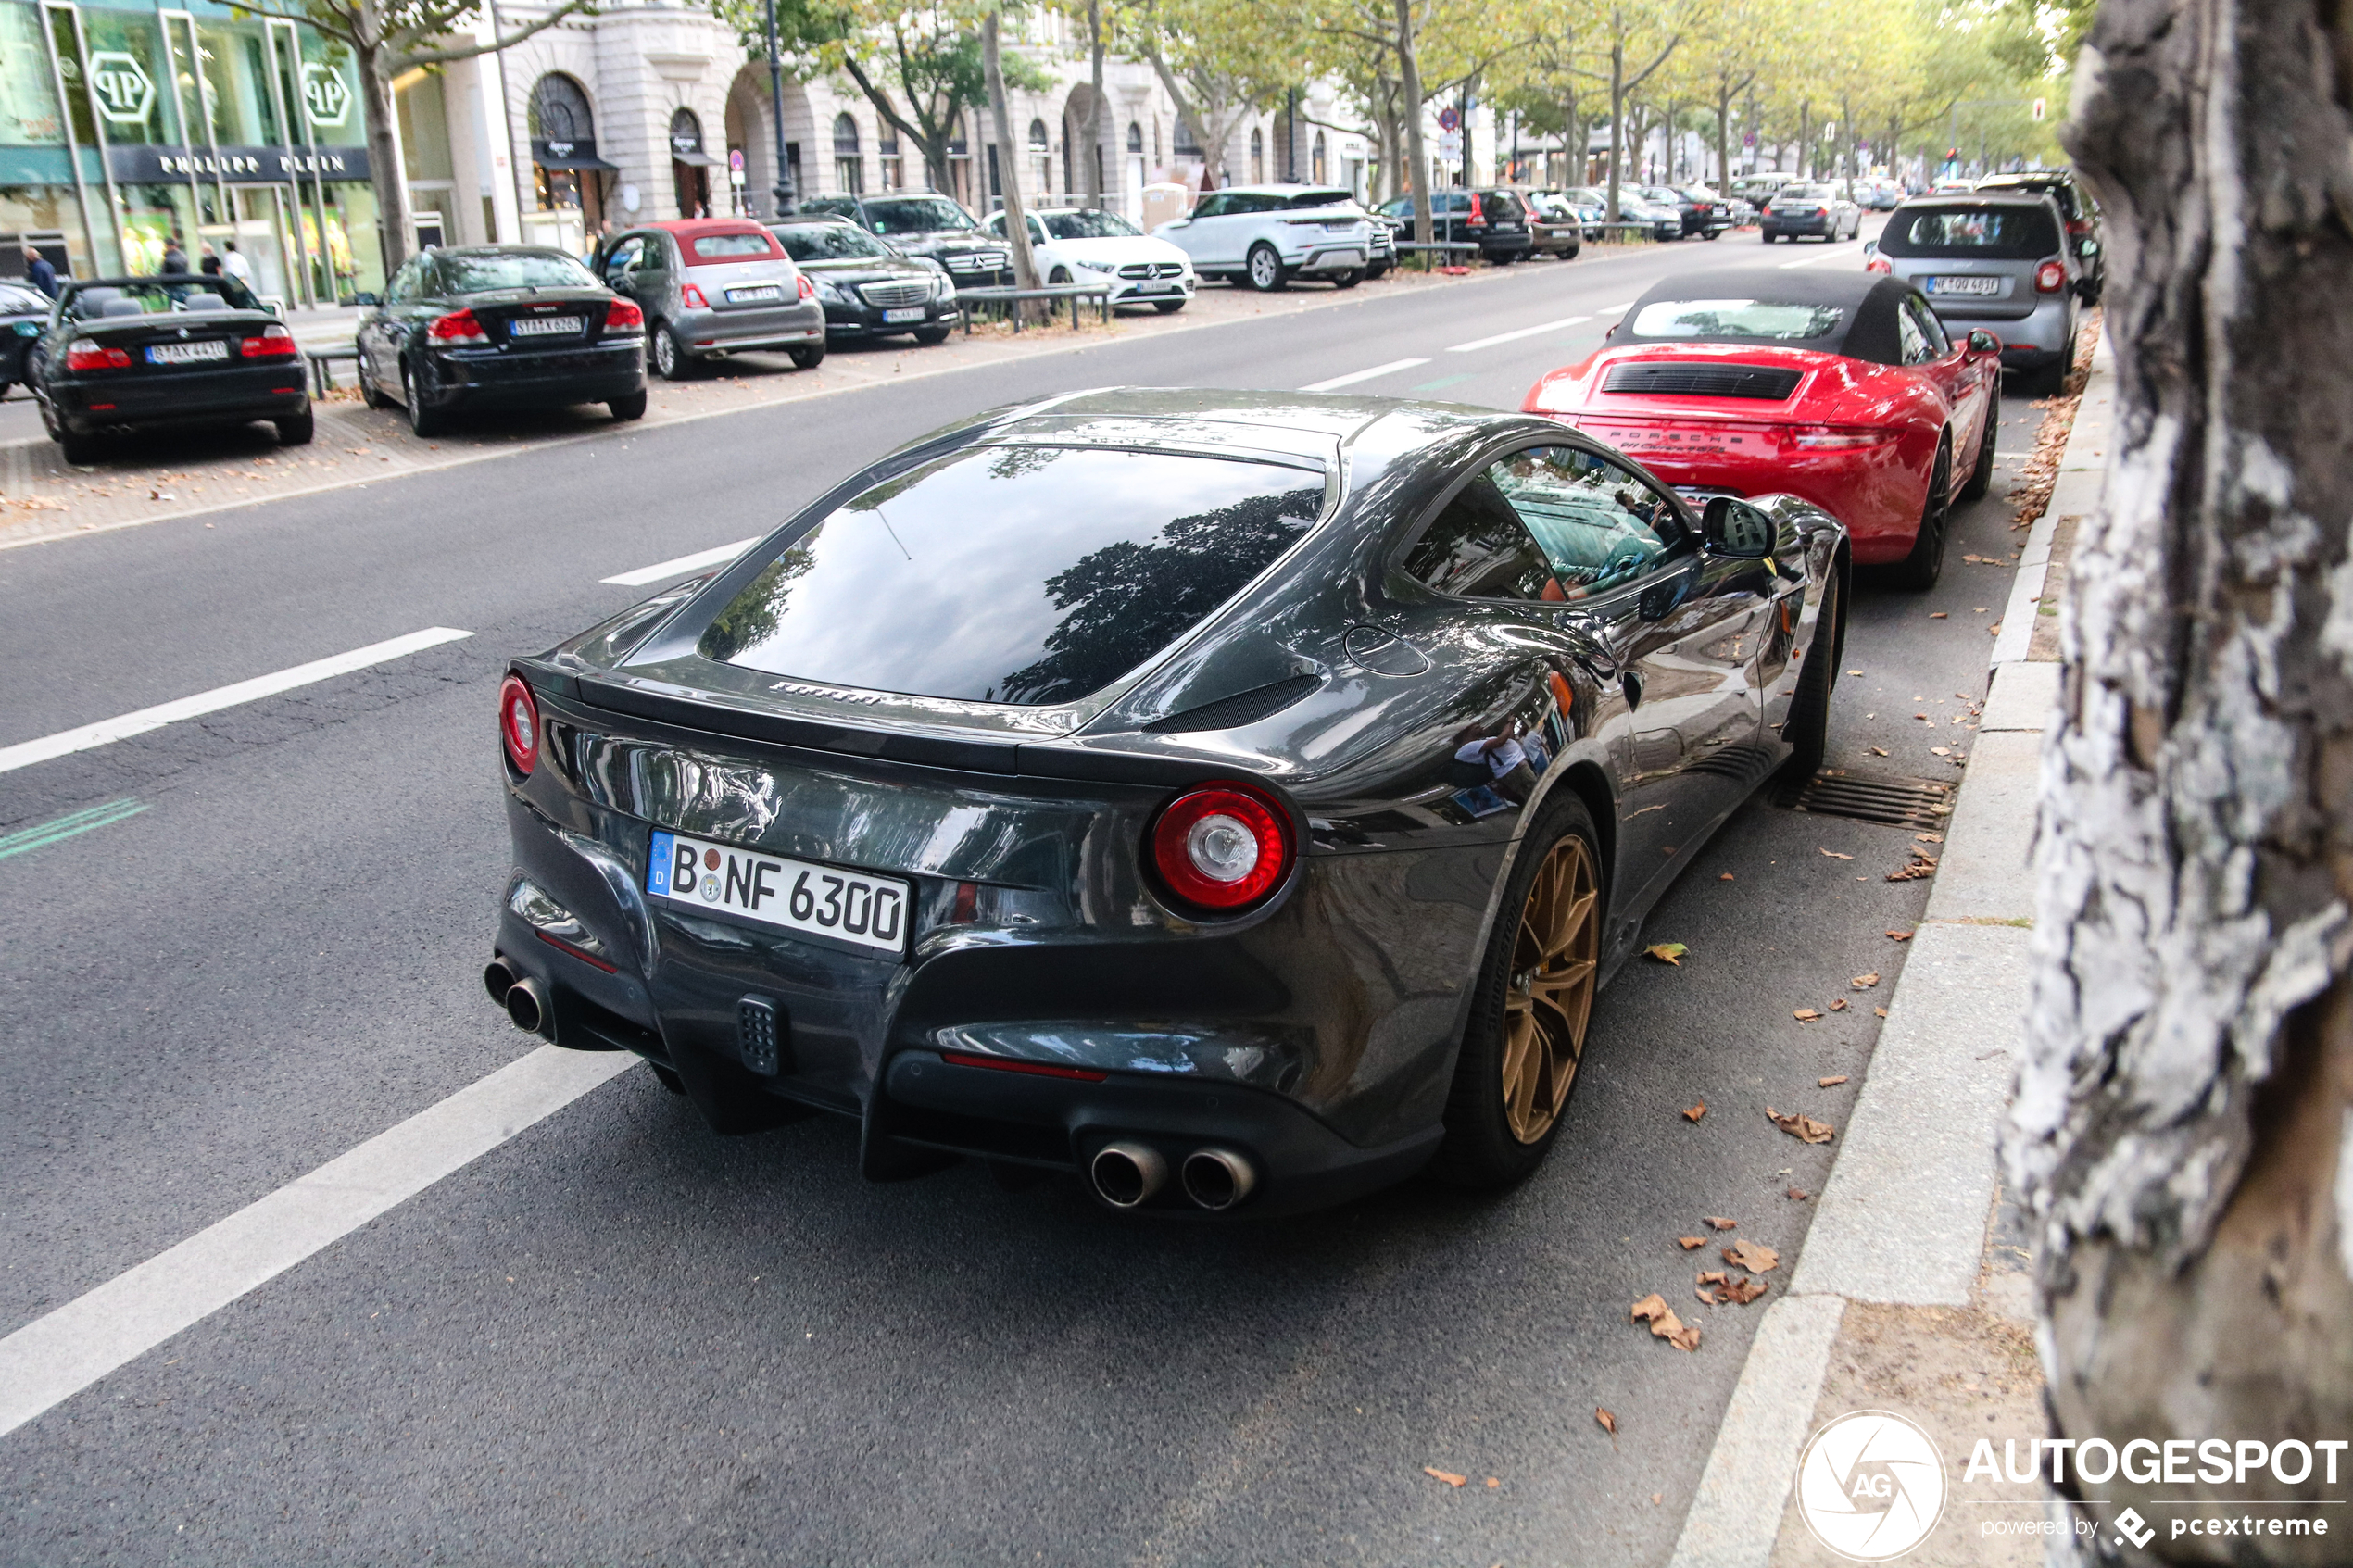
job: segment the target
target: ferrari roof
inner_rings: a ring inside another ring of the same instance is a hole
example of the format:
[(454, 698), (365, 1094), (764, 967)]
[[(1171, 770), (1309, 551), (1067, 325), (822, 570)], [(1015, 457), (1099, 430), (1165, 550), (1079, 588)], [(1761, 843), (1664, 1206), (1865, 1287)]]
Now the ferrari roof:
[(1749, 338), (1729, 333), (1712, 337), (1634, 341), (1771, 342), (1779, 346), (1842, 355), (1875, 363), (1896, 364), (1903, 362), (1896, 319), (1901, 300), (1912, 290), (1905, 281), (1881, 274), (1742, 268), (1672, 276), (1655, 283), (1626, 313), (1629, 323), (1650, 304), (1704, 299), (1748, 299), (1780, 304), (1837, 306), (1844, 308), (1838, 327), (1821, 338), (1799, 341)]

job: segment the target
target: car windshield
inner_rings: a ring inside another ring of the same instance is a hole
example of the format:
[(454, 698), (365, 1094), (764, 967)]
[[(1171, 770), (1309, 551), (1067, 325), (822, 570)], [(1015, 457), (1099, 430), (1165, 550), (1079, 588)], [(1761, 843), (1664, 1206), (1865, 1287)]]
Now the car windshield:
[(182, 312), (201, 313), (232, 309), (258, 311), (260, 306), (245, 286), (232, 277), (193, 274), (174, 274), (170, 279), (145, 279), (90, 285), (70, 295), (66, 310), (67, 319), (78, 320)]
[(887, 247), (865, 231), (847, 222), (779, 226), (772, 231), (791, 258), (797, 262), (812, 262), (839, 259), (886, 257), (891, 254)]
[(1697, 299), (1685, 301), (1657, 302), (1643, 307), (1635, 314), (1629, 332), (1636, 338), (1707, 341), (1728, 339), (1767, 342), (1802, 342), (1828, 337), (1838, 330), (1845, 314), (1843, 307), (1831, 305), (1786, 303), (1751, 299)]
[(771, 673), (847, 687), (993, 703), (1044, 705), (1079, 700), (1143, 664), (1208, 618), (1309, 530), (1322, 508), (1321, 476), (1289, 466), (1163, 453), (1014, 445), (954, 453), (870, 488), (793, 538), (711, 622), (699, 642), (703, 656)]
[(869, 227), (876, 233), (886, 234), (972, 230), (978, 226), (956, 202), (944, 197), (898, 197), (886, 199), (868, 199), (864, 205)]
[(557, 251), (509, 251), (505, 252), (440, 252), (436, 258), (441, 279), (440, 292), (449, 295), (466, 295), (512, 289), (598, 287), (597, 280), (578, 259)]
[(1043, 214), (1041, 220), (1051, 239), (1065, 241), (1139, 236), (1139, 231), (1118, 215), (1100, 210), (1070, 210)]
[(2039, 207), (2011, 206), (1997, 207), (1956, 204), (1898, 211), (1880, 238), (1882, 252), (1898, 258), (1978, 258), (1993, 260), (2032, 260), (2057, 254), (2060, 248), (2057, 226), (2049, 210)]

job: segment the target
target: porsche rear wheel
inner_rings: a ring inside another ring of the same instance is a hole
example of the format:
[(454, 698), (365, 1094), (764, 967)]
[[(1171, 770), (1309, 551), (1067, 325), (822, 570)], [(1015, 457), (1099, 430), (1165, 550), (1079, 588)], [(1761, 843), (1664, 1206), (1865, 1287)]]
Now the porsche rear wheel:
[(1478, 983), (1444, 1116), (1445, 1135), (1429, 1170), (1441, 1180), (1466, 1187), (1499, 1187), (1521, 1181), (1539, 1168), (1555, 1137), (1579, 1074), (1598, 982), (1605, 897), (1600, 838), (1581, 800), (1565, 790), (1548, 804), (1522, 844)]
[(1989, 493), (1995, 463), (1997, 429), (2000, 414), (1998, 374), (1994, 388), (1990, 394), (1976, 458), (1969, 478), (1957, 495), (1961, 501), (1972, 501), (1982, 498)]
[(1895, 587), (1923, 593), (1933, 588), (1938, 582), (1944, 555), (1952, 498), (1952, 454), (1950, 442), (1940, 443), (1925, 501), (1922, 518), (1910, 553), (1898, 563), (1890, 575)]

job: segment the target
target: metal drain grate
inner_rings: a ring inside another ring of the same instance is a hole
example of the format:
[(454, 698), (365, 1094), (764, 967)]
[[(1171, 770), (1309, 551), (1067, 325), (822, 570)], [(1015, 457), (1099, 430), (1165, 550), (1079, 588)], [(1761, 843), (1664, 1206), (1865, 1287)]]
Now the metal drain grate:
[(1955, 786), (1933, 781), (1826, 769), (1800, 784), (1783, 788), (1774, 803), (1787, 809), (1838, 816), (1889, 825), (1922, 828), (1941, 827), (1951, 812)]

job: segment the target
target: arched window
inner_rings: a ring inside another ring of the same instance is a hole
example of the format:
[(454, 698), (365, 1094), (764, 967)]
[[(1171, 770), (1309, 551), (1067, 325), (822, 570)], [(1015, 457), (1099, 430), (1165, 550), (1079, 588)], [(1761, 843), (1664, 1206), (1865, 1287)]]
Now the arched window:
[(575, 210), (582, 213), (584, 227), (592, 232), (602, 218), (602, 189), (595, 173), (584, 176), (581, 170), (610, 168), (596, 160), (593, 117), (585, 92), (575, 80), (560, 73), (547, 73), (535, 82), (527, 102), (526, 117), (534, 167), (534, 192), (540, 210)]
[(884, 189), (894, 190), (905, 188), (904, 169), (897, 128), (886, 120), (879, 125), (877, 142), (881, 183)]
[(560, 143), (580, 143), (594, 140), (593, 117), (585, 93), (580, 84), (568, 76), (552, 72), (541, 77), (533, 89), (527, 110), (528, 132), (535, 140)]
[(1029, 157), (1028, 170), (1030, 189), (1041, 196), (1051, 194), (1051, 144), (1047, 128), (1042, 119), (1034, 118), (1028, 126), (1027, 140)]
[(698, 119), (690, 109), (681, 107), (673, 112), (669, 129), (676, 207), (680, 218), (691, 218), (708, 215), (710, 209), (709, 168), (711, 161), (703, 151), (701, 128)]
[(1144, 150), (1144, 145), (1142, 131), (1139, 123), (1131, 121), (1126, 132), (1126, 146), (1127, 153), (1134, 156), (1141, 156)]
[(1254, 184), (1265, 182), (1265, 140), (1262, 129), (1253, 126), (1251, 133), (1250, 145), (1250, 156), (1251, 182)]
[(1193, 128), (1183, 115), (1179, 114), (1176, 119), (1173, 142), (1174, 154), (1179, 158), (1190, 157), (1196, 160), (1202, 159), (1203, 153)]
[(858, 126), (852, 117), (846, 112), (837, 115), (833, 125), (833, 145), (835, 164), (835, 186), (840, 192), (855, 194), (862, 191), (862, 161)]
[(1325, 133), (1318, 130), (1314, 139), (1311, 151), (1311, 177), (1314, 183), (1322, 184), (1327, 182), (1327, 145)]

